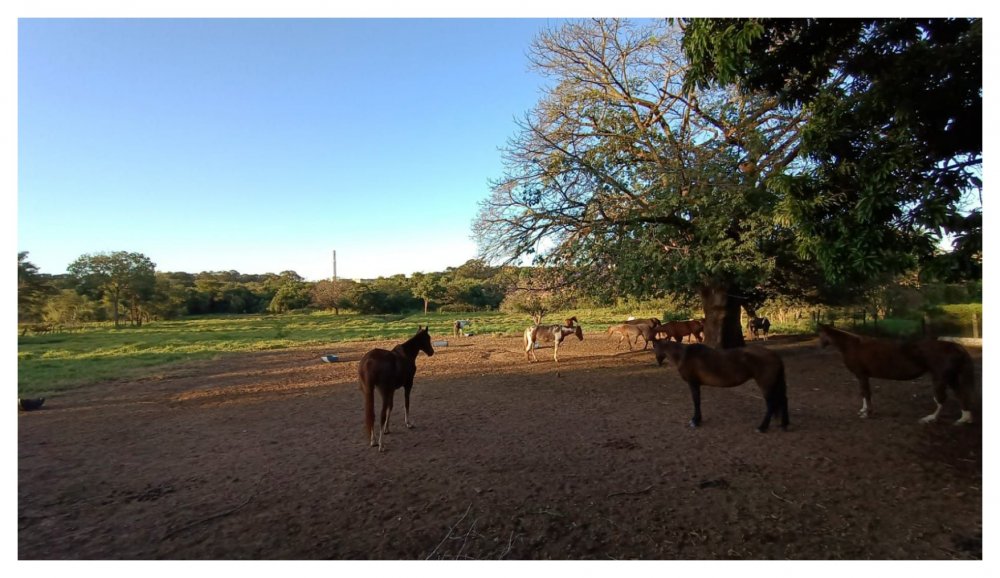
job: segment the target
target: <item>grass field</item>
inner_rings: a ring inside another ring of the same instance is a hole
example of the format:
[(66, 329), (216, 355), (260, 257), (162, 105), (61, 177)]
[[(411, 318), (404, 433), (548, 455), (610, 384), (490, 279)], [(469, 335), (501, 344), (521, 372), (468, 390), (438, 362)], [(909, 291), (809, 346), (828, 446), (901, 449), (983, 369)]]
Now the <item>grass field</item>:
[[(91, 383), (114, 379), (130, 379), (154, 374), (169, 364), (209, 358), (239, 352), (250, 352), (304, 346), (322, 346), (336, 342), (393, 339), (403, 340), (414, 333), (418, 325), (429, 325), (433, 337), (448, 339), (455, 319), (467, 319), (473, 322), (469, 330), (479, 334), (518, 335), (531, 323), (525, 314), (495, 312), (382, 315), (334, 314), (330, 312), (309, 312), (278, 315), (232, 315), (192, 317), (180, 320), (148, 323), (140, 328), (127, 327), (117, 330), (107, 325), (86, 326), (80, 331), (21, 336), (18, 340), (18, 395), (45, 395)], [(570, 310), (549, 314), (543, 322), (556, 323), (567, 317), (576, 316), (587, 332), (602, 331), (612, 324), (619, 323), (630, 313), (638, 317), (664, 317), (664, 311), (638, 309), (627, 312), (612, 308)], [(802, 319), (797, 325), (772, 325), (773, 333), (799, 333), (811, 331)], [(899, 331), (911, 331), (915, 322), (904, 322)], [(881, 327), (891, 330), (894, 320), (884, 320)]]
[[(378, 315), (334, 314), (329, 311), (278, 315), (234, 315), (193, 317), (180, 320), (148, 323), (140, 328), (129, 327), (118, 329), (104, 325), (85, 326), (79, 331), (20, 336), (18, 340), (18, 392), (20, 396), (49, 394), (65, 389), (105, 380), (124, 378), (130, 379), (153, 373), (167, 364), (215, 357), (236, 352), (250, 352), (304, 346), (321, 346), (336, 342), (393, 339), (403, 340), (413, 334), (419, 325), (429, 325), (434, 338), (446, 338), (452, 334), (452, 325), (456, 319), (467, 319), (474, 322), (469, 330), (481, 334), (519, 334), (530, 322), (525, 315), (495, 312), (414, 314), (410, 315)], [(572, 315), (578, 316), (586, 329), (596, 326), (601, 330), (624, 318), (620, 313), (608, 310), (574, 310), (548, 316), (544, 321), (553, 323)], [(655, 311), (636, 311), (639, 316), (659, 316)]]

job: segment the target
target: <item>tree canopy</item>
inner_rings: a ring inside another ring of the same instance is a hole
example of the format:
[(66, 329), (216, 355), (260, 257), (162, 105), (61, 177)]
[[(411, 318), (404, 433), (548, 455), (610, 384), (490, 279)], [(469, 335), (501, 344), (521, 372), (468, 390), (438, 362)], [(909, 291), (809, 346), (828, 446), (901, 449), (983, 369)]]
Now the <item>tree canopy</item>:
[[(816, 257), (829, 281), (856, 284), (884, 271), (899, 273), (917, 266), (928, 266), (948, 278), (981, 277), (981, 198), (977, 204), (974, 194), (981, 189), (982, 141), (982, 19), (907, 19), (694, 19), (685, 24), (684, 48), (691, 65), (685, 84), (690, 89), (733, 84), (746, 93), (763, 93), (778, 97), (784, 106), (809, 111), (802, 135), (803, 170), (786, 175), (771, 185), (784, 191), (783, 215), (795, 231), (800, 254)], [(945, 234), (955, 236), (955, 254), (943, 255), (937, 248)]]

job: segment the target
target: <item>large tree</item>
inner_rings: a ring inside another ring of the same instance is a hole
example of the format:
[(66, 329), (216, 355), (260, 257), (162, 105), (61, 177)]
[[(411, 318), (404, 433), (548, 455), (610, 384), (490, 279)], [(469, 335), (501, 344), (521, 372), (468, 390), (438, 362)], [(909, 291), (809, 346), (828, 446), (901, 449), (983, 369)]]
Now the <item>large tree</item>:
[(758, 302), (769, 292), (806, 290), (815, 275), (813, 268), (794, 253), (793, 233), (774, 217), (782, 199), (763, 183), (789, 169), (799, 154), (799, 129), (806, 115), (799, 109), (781, 107), (778, 98), (726, 89), (684, 90), (687, 65), (681, 49), (681, 31), (665, 21), (642, 25), (615, 20), (572, 22), (536, 37), (530, 53), (531, 64), (554, 81), (535, 108), (526, 116), (504, 150), (505, 174), (493, 183), (492, 195), (482, 203), (476, 227), (480, 250), (487, 259), (510, 262), (532, 255), (536, 264), (569, 266), (579, 274), (574, 283), (589, 290), (617, 295), (657, 296), (669, 291), (700, 295), (706, 313), (706, 340), (716, 346), (741, 346), (740, 307)]
[[(803, 169), (772, 184), (784, 189), (783, 213), (795, 232), (800, 253), (816, 258), (828, 280), (845, 284), (861, 284), (875, 276), (900, 273), (917, 266), (926, 266), (948, 279), (981, 277), (982, 245), (981, 197), (982, 135), (982, 19), (910, 19), (699, 19), (685, 23), (684, 47), (691, 65), (687, 80), (688, 88), (734, 85), (746, 93), (766, 92), (791, 108), (803, 107), (810, 113), (802, 138)], [(945, 235), (953, 235), (955, 251), (943, 254), (937, 249)]]
[(68, 272), (77, 280), (79, 291), (101, 297), (106, 297), (111, 301), (114, 322), (116, 327), (120, 327), (120, 305), (123, 301), (132, 314), (132, 322), (141, 324), (142, 315), (141, 304), (152, 295), (155, 288), (155, 264), (147, 257), (140, 253), (120, 251), (111, 253), (85, 254), (69, 265)]

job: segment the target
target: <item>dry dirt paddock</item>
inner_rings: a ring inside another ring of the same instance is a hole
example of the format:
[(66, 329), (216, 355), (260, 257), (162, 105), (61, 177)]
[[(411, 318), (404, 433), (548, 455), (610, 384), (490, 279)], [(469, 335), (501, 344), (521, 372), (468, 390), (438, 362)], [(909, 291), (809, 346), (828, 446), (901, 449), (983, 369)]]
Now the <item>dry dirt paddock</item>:
[[(687, 388), (671, 366), (656, 367), (651, 351), (614, 352), (615, 340), (595, 332), (561, 346), (559, 368), (553, 363), (551, 346), (539, 350), (539, 363), (526, 363), (520, 339), (479, 336), (454, 340), (430, 358), (420, 354), (412, 402), (413, 429), (404, 429), (400, 391), (385, 454), (369, 447), (364, 432), (356, 362), (371, 347), (392, 347), (392, 342), (334, 344), (328, 349), (286, 350), (193, 363), (141, 381), (105, 383), (50, 398), (41, 411), (19, 413), (18, 550), (20, 559), (948, 559), (982, 559), (982, 431), (979, 425), (953, 427), (959, 412), (954, 399), (945, 407), (943, 423), (920, 425), (917, 420), (933, 408), (929, 379), (906, 382), (873, 381), (875, 419), (859, 420), (856, 383), (833, 350), (818, 350), (815, 337), (773, 338), (766, 345), (782, 355), (788, 372), (791, 428), (755, 433), (765, 406), (753, 382), (734, 389), (703, 388), (703, 427), (688, 428), (692, 409)], [(340, 363), (321, 363), (324, 353), (339, 353)], [(981, 351), (972, 350), (980, 376)]]

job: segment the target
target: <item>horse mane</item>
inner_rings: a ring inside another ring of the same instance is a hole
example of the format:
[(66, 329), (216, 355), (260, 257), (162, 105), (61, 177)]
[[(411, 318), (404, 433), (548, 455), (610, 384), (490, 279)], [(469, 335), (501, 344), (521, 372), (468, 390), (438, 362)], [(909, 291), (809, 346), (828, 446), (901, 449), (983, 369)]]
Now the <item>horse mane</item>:
[(421, 327), (419, 325), (417, 333), (406, 341), (393, 348), (394, 351), (399, 350), (411, 358), (415, 358), (420, 350), (420, 347), (417, 341), (423, 338), (423, 335), (427, 335), (429, 340), (429, 327)]

